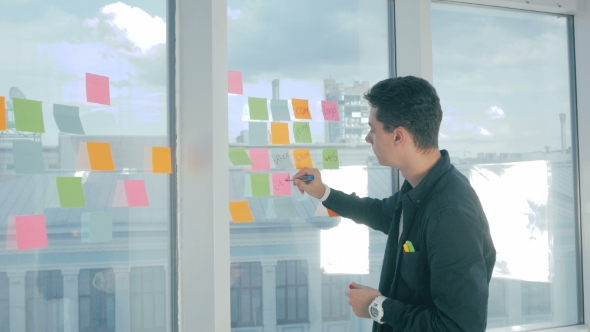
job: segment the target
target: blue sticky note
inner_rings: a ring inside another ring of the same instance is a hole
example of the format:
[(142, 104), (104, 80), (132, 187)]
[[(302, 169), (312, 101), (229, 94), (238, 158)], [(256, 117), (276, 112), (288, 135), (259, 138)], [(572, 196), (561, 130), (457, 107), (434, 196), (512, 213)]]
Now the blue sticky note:
[(107, 212), (99, 211), (100, 212), (84, 213), (82, 215), (81, 231), (82, 235), (81, 240), (82, 243), (103, 243), (112, 241), (113, 223), (111, 215)]
[(274, 211), (278, 219), (291, 219), (297, 217), (293, 204), (290, 197), (277, 197), (272, 199), (272, 203), (274, 206)]
[(60, 131), (66, 133), (78, 134), (83, 135), (85, 134), (79, 115), (79, 107), (69, 106), (65, 105), (53, 104), (53, 112), (56, 123)]
[(45, 192), (45, 203), (44, 207), (47, 208), (60, 208), (60, 203), (57, 186), (56, 181), (56, 177), (54, 176), (50, 176), (45, 179), (47, 184), (47, 186)]
[(268, 145), (268, 128), (266, 122), (249, 122), (249, 144), (257, 146), (264, 145)]
[(281, 121), (291, 121), (290, 114), (288, 106), (288, 101), (286, 100), (272, 99), (270, 105), (271, 103), (271, 108), (272, 118), (274, 122)]
[(273, 148), (270, 152), (271, 165), (274, 165), (274, 169), (293, 169), (294, 166), (291, 160), (291, 154), (289, 149), (285, 148)]
[(41, 142), (35, 142), (27, 140), (17, 140), (13, 142), (13, 151), (14, 165), (16, 174), (41, 174), (45, 173), (42, 146)]

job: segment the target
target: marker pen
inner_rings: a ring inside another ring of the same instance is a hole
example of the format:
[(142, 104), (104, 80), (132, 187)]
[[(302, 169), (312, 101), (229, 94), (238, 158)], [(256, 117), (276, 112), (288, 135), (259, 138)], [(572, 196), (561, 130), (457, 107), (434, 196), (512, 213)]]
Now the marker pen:
[(349, 283), (349, 289), (355, 289), (354, 285), (353, 284), (352, 282), (350, 285)]
[(305, 182), (313, 181), (314, 180), (314, 176), (312, 175), (305, 175), (298, 178), (292, 179), (288, 179), (285, 181), (293, 181), (297, 179), (302, 181)]

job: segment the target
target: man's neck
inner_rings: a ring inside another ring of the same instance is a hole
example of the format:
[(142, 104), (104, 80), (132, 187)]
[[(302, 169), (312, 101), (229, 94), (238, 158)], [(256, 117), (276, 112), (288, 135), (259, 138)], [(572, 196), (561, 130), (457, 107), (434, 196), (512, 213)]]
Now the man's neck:
[(441, 154), (437, 147), (424, 152), (416, 151), (407, 161), (402, 170), (400, 167), (400, 171), (403, 177), (415, 188), (434, 166), (438, 162), (441, 157)]

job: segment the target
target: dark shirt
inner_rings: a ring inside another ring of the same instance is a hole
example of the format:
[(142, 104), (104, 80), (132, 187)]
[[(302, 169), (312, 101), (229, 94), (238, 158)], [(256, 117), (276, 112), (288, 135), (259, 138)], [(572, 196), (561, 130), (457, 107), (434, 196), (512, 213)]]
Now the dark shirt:
[[(337, 213), (388, 235), (379, 287), (379, 292), (389, 298), (383, 302), (384, 313), (383, 325), (374, 322), (373, 331), (387, 332), (394, 331), (463, 331), (470, 332), (485, 331), (487, 320), (488, 290), (496, 256), (487, 220), (478, 197), (467, 179), (452, 165), (447, 150), (441, 150), (441, 158), (414, 189), (406, 180), (400, 191), (386, 199), (360, 198), (354, 194), (349, 195), (333, 189), (323, 204)], [(416, 252), (404, 252), (402, 245), (408, 240), (412, 242)], [(403, 213), (403, 231), (398, 245), (399, 226), (401, 213)]]

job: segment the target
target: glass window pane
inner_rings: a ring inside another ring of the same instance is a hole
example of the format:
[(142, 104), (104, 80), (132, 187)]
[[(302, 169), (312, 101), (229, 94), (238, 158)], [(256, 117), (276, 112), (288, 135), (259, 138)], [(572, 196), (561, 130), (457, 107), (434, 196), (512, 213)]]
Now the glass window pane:
[[(155, 282), (155, 269), (170, 265), (170, 184), (174, 177), (153, 166), (153, 159), (166, 165), (174, 163), (166, 154), (175, 134), (169, 122), (168, 91), (169, 69), (167, 33), (174, 25), (168, 25), (167, 5), (171, 0), (113, 1), (102, 0), (76, 2), (56, 0), (36, 2), (2, 3), (0, 14), (1, 30), (16, 32), (0, 35), (0, 45), (10, 45), (11, 51), (0, 54), (0, 107), (6, 120), (0, 140), (0, 221), (4, 226), (5, 236), (0, 237), (2, 271), (11, 275), (19, 271), (25, 272), (23, 276), (15, 276), (13, 282), (22, 286), (8, 295), (30, 301), (8, 301), (8, 306), (22, 304), (28, 317), (10, 322), (12, 331), (67, 331), (71, 330), (111, 332), (129, 330), (132, 325), (134, 300), (114, 301), (115, 297), (158, 291), (170, 300), (165, 285), (169, 270)], [(131, 270), (150, 261), (155, 265), (147, 270)], [(5, 321), (0, 313), (0, 332)], [(115, 322), (115, 313), (120, 313), (120, 319)], [(0, 288), (0, 306), (4, 304)]]
[(297, 288), (293, 286), (289, 286), (291, 287), (287, 287), (287, 319), (290, 320), (296, 320), (297, 318), (297, 300), (298, 300), (296, 292)]
[(154, 319), (153, 312), (153, 296), (144, 296), (143, 301), (143, 315), (142, 319), (144, 327), (147, 328), (152, 328), (154, 324), (153, 323), (153, 317)]
[(242, 269), (241, 282), (241, 287), (250, 287), (250, 264), (248, 263), (243, 263), (245, 264), (241, 264)]
[(277, 288), (276, 292), (277, 312), (277, 320), (280, 321), (287, 319), (286, 309), (286, 288), (282, 287), (278, 288)]
[(298, 287), (297, 290), (297, 307), (298, 319), (306, 319), (308, 315), (308, 309), (307, 311), (308, 304), (307, 291), (307, 287), (303, 286), (305, 287)]
[(277, 263), (276, 272), (276, 282), (277, 286), (286, 285), (286, 265), (284, 261), (280, 261)]
[(577, 282), (579, 265), (573, 260), (559, 258), (577, 256), (575, 243), (576, 239), (575, 192), (575, 152), (572, 148), (572, 118), (572, 111), (570, 71), (570, 46), (572, 17), (566, 16), (451, 4), (433, 3), (432, 10), (434, 85), (437, 89), (443, 109), (439, 146), (448, 150), (454, 164), (470, 181), (480, 199), (489, 222), (497, 257), (490, 288), (488, 329), (515, 326), (522, 330), (543, 329), (580, 323)]
[(251, 321), (251, 309), (252, 311), (251, 302), (251, 290), (249, 289), (243, 289), (241, 290), (240, 299), (240, 322), (244, 323), (245, 321), (246, 323)]
[(253, 320), (254, 318), (253, 324), (254, 326), (258, 326), (262, 325), (262, 297), (261, 290), (259, 289), (253, 289), (252, 292), (253, 315)]
[(287, 284), (290, 285), (295, 285), (297, 280), (297, 274), (296, 276), (297, 271), (296, 268), (297, 266), (296, 261), (288, 261), (287, 264)]

